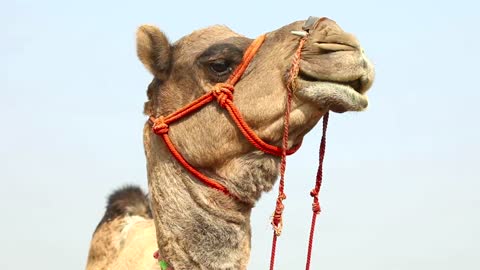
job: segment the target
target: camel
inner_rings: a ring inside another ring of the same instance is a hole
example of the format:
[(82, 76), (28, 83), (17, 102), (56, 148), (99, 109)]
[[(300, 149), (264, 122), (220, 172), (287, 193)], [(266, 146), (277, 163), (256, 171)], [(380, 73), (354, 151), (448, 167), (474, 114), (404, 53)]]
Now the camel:
[[(146, 121), (143, 132), (149, 185), (148, 198), (139, 188), (130, 186), (119, 189), (110, 196), (105, 214), (93, 235), (86, 270), (115, 269), (160, 269), (158, 261), (153, 258), (153, 253), (158, 250), (161, 261), (168, 263), (168, 269), (207, 269), (211, 270), (247, 269), (251, 244), (250, 216), (252, 209), (263, 193), (271, 190), (278, 176), (280, 157), (262, 152), (249, 143), (218, 103), (212, 102), (200, 110), (169, 126), (169, 136), (185, 159), (199, 171), (227, 188), (232, 197), (206, 185), (190, 174), (173, 158), (162, 139), (153, 132), (151, 123)], [(139, 27), (136, 38), (138, 58), (154, 77), (148, 87), (144, 115), (157, 117), (171, 113), (209, 91), (218, 83), (225, 82), (242, 59), (244, 52), (254, 40), (236, 33), (225, 26), (217, 25), (195, 31), (172, 44), (156, 26), (144, 25)], [(301, 54), (298, 77), (296, 77), (290, 116), (288, 148), (298, 145), (306, 135), (329, 110), (338, 113), (364, 110), (368, 105), (366, 94), (374, 79), (374, 69), (354, 35), (343, 31), (333, 20), (323, 18), (316, 21), (309, 31)], [(283, 133), (287, 74), (292, 64), (292, 58), (302, 36), (307, 33), (301, 29), (306, 21), (297, 21), (266, 34), (265, 40), (235, 87), (233, 101), (248, 124), (263, 141), (281, 147)]]

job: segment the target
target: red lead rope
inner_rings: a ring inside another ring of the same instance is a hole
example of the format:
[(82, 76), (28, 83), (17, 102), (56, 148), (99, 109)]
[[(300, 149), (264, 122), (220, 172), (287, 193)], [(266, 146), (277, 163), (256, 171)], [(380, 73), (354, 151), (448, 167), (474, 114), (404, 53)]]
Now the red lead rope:
[(286, 194), (284, 192), (284, 188), (286, 164), (286, 160), (288, 144), (290, 111), (291, 109), (292, 93), (295, 87), (294, 84), (299, 71), (300, 57), (303, 46), (307, 39), (307, 35), (300, 40), (294, 56), (287, 83), (287, 93), (284, 118), (284, 128), (282, 144), (282, 151), (280, 167), (280, 175), (278, 196), (277, 197), (275, 210), (272, 216), (272, 224), (274, 232), (273, 234), (271, 255), (270, 264), (270, 270), (274, 269), (277, 238), (281, 234), (283, 223), (282, 218), (284, 207), (283, 202), (286, 198)]
[[(314, 234), (317, 215), (321, 212), (320, 202), (318, 197), (323, 179), (323, 164), (326, 146), (326, 135), (329, 117), (328, 111), (323, 117), (322, 136), (319, 151), (319, 163), (317, 171), (315, 186), (309, 194), (313, 197), (312, 210), (312, 217), (310, 230), (306, 263), (306, 270), (310, 270), (310, 265)], [(275, 219), (272, 220), (272, 224), (274, 228), (270, 264), (270, 270), (274, 270), (274, 266), (276, 250), (277, 239), (281, 232), (282, 223), (282, 214), (284, 207), (282, 201), (287, 198), (283, 191), (284, 189), (284, 178), (285, 168), (284, 168), (286, 157), (282, 155), (281, 171), (281, 175), (279, 189), (279, 194), (277, 200), (277, 205), (274, 217), (277, 213), (277, 211), (280, 207), (279, 224), (277, 228), (275, 224)]]
[[(284, 191), (287, 149), (288, 147), (289, 123), (290, 113), (291, 109), (292, 93), (295, 87), (294, 83), (299, 71), (299, 65), (302, 48), (308, 36), (306, 36), (301, 39), (293, 60), (289, 75), (287, 86), (287, 96), (285, 108), (284, 123), (284, 130), (282, 144), (282, 151), (280, 167), (280, 176), (278, 196), (276, 202), (275, 210), (272, 216), (273, 236), (270, 263), (270, 270), (274, 269), (277, 240), (281, 233), (282, 227), (283, 225), (282, 218), (284, 207), (283, 202), (286, 198)], [(310, 194), (313, 198), (313, 203), (312, 208), (313, 214), (309, 239), (307, 258), (306, 269), (309, 270), (310, 266), (311, 255), (316, 218), (320, 210), (320, 206), (318, 196), (322, 182), (323, 164), (326, 142), (326, 133), (329, 115), (327, 111), (323, 118), (323, 132), (320, 147), (320, 154), (315, 187)]]
[(323, 124), (322, 135), (319, 152), (319, 164), (316, 177), (316, 181), (314, 189), (309, 193), (313, 198), (312, 209), (313, 213), (312, 218), (309, 238), (308, 249), (306, 263), (306, 270), (310, 269), (311, 254), (313, 245), (313, 240), (314, 234), (317, 215), (321, 212), (321, 209), (318, 197), (322, 182), (323, 178), (323, 163), (325, 154), (326, 144), (326, 135), (329, 116), (328, 111), (323, 117)]

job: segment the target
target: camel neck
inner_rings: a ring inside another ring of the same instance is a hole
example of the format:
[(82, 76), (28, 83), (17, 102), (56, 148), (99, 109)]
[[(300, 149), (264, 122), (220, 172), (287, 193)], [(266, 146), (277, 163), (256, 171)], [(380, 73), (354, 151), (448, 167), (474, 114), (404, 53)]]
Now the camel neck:
[[(146, 135), (145, 143), (150, 145), (144, 149), (159, 149), (161, 153), (152, 153), (146, 152), (148, 169), (149, 187), (153, 206), (152, 210), (156, 228), (159, 252), (162, 256), (175, 270), (188, 269), (246, 269), (250, 253), (251, 230), (250, 225), (250, 217), (253, 204), (246, 204), (239, 201), (218, 191), (205, 186), (188, 173), (170, 156), (159, 139)], [(253, 203), (260, 196), (256, 194), (265, 188), (259, 188), (253, 180), (249, 185), (236, 185), (247, 181), (240, 175), (234, 176), (224, 172), (240, 166), (240, 160), (233, 159), (220, 168), (211, 171), (213, 175), (227, 176), (228, 181), (224, 180), (229, 188), (244, 198), (249, 198)], [(250, 170), (251, 175), (259, 176)], [(249, 171), (240, 169), (235, 171)], [(274, 167), (277, 162), (272, 162)]]

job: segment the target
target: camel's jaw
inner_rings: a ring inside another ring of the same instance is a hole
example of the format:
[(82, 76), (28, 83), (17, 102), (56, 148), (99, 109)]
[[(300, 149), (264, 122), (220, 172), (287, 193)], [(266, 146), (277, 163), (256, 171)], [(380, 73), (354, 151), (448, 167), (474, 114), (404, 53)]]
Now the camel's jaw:
[(368, 99), (366, 95), (367, 90), (371, 87), (374, 77), (374, 67), (366, 57), (362, 50), (349, 46), (331, 43), (332, 44), (322, 44), (323, 47), (334, 48), (339, 50), (325, 54), (307, 55), (306, 59), (302, 59), (300, 66), (300, 70), (296, 83), (296, 96), (302, 100), (312, 104), (319, 109), (328, 109), (336, 112), (357, 111), (361, 111), (367, 108), (368, 104)]

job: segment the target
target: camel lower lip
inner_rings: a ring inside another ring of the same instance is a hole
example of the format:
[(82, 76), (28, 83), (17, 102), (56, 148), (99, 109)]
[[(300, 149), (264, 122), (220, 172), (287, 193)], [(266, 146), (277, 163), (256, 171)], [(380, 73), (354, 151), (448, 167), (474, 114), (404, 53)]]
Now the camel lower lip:
[(346, 84), (330, 82), (316, 81), (306, 81), (299, 78), (297, 81), (297, 87), (296, 96), (305, 101), (313, 104), (321, 109), (328, 109), (336, 112), (357, 111), (361, 111), (367, 108), (368, 104), (368, 100), (367, 96), (359, 93), (353, 88)]

